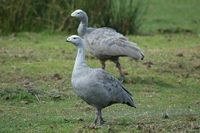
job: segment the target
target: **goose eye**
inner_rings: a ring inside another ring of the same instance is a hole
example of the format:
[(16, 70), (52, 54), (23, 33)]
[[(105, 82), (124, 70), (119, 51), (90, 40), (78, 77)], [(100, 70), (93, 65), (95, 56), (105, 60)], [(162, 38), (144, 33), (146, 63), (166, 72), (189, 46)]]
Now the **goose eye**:
[(75, 40), (77, 38), (74, 37), (73, 39)]

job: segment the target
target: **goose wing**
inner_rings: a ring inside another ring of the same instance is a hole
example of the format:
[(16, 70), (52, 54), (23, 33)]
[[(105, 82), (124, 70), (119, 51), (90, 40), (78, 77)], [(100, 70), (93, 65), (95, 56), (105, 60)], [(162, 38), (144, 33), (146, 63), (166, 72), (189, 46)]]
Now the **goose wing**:
[(136, 45), (138, 44), (128, 41), (128, 39), (121, 34), (110, 28), (99, 28), (94, 30), (85, 36), (85, 40), (88, 48), (89, 48), (90, 52), (97, 56), (105, 55), (110, 56), (126, 56), (131, 57), (137, 60), (139, 59), (143, 59), (144, 55), (140, 48)]
[[(91, 85), (96, 87), (96, 91), (101, 91), (101, 92), (102, 96), (104, 96), (101, 101), (104, 102), (106, 101), (105, 105), (108, 106), (114, 103), (121, 103), (126, 104), (130, 106), (135, 107), (134, 102), (131, 96), (132, 96), (130, 92), (127, 90), (125, 88), (120, 82), (111, 75), (103, 70), (104, 69), (93, 69), (92, 76), (90, 77), (92, 80)], [(103, 92), (105, 94), (102, 94)]]

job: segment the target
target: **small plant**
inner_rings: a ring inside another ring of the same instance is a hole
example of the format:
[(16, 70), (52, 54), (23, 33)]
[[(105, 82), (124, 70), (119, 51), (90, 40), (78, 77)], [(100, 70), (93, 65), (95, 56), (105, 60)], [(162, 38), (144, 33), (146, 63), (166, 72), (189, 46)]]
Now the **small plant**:
[(23, 89), (13, 88), (8, 88), (2, 89), (1, 87), (0, 91), (0, 95), (1, 99), (8, 100), (20, 101), (24, 100), (30, 102), (32, 102), (36, 99), (35, 96), (29, 93)]
[(111, 8), (110, 8), (112, 16), (111, 15), (110, 26), (111, 26), (123, 33), (125, 34), (134, 33), (138, 33), (139, 31), (140, 26), (142, 25), (143, 17), (145, 13), (146, 9), (145, 1), (144, 0), (138, 1), (140, 0), (124, 0), (123, 2), (119, 0), (111, 0)]

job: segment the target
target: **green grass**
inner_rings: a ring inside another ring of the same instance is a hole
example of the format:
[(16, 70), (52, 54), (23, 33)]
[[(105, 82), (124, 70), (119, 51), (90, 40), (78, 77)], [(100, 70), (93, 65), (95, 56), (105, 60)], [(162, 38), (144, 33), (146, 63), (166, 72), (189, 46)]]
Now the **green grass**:
[[(107, 122), (106, 124), (96, 129), (92, 129), (88, 127), (92, 122), (94, 118), (94, 109), (81, 100), (74, 93), (70, 81), (71, 74), (77, 49), (72, 45), (65, 42), (66, 35), (62, 34), (38, 33), (20, 33), (15, 36), (8, 36), (0, 37), (0, 128), (0, 132), (6, 133), (17, 132), (42, 132), (135, 132), (187, 132), (198, 132), (200, 128), (200, 57), (199, 53), (200, 49), (200, 37), (193, 34), (169, 34), (149, 36), (129, 36), (130, 40), (137, 42), (144, 51), (146, 56), (145, 60), (140, 62), (131, 61), (127, 58), (120, 59), (124, 69), (128, 72), (125, 85), (134, 96), (138, 108), (136, 109), (123, 105), (118, 104), (109, 107), (103, 110), (104, 117)], [(107, 62), (107, 70), (118, 78), (118, 73), (113, 63)], [(89, 55), (87, 61), (91, 67), (100, 67), (100, 63)]]
[(147, 13), (145, 16), (144, 24), (141, 28), (141, 31), (146, 32), (154, 32), (159, 31), (164, 32), (183, 32), (181, 31), (188, 32), (194, 32), (199, 34), (200, 32), (200, 15), (199, 17), (200, 7), (199, 9), (200, 1), (198, 0), (167, 0), (169, 1), (161, 0), (149, 0), (147, 1), (148, 5)]

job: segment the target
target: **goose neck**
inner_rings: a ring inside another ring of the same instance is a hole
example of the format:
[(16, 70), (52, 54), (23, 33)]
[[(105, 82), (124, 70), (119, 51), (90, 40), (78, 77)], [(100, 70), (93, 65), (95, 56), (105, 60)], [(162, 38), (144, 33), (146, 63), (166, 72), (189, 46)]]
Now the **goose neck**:
[(78, 46), (78, 50), (76, 58), (74, 67), (74, 71), (78, 69), (82, 69), (80, 68), (87, 66), (85, 62), (85, 53), (84, 46)]
[(88, 20), (87, 16), (83, 19), (82, 19), (79, 25), (78, 30), (78, 35), (82, 37), (83, 37), (87, 31), (88, 25)]

